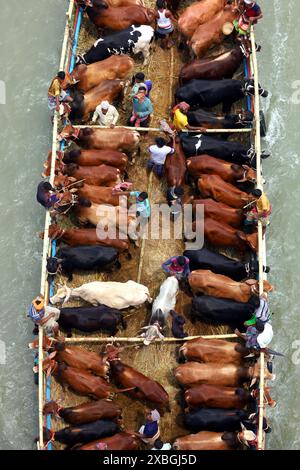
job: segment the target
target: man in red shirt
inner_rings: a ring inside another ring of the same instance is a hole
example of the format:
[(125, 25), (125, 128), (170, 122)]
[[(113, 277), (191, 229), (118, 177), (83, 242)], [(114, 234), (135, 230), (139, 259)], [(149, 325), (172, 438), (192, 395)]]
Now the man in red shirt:
[(263, 16), (261, 8), (259, 6), (256, 1), (250, 0), (243, 0), (244, 6), (243, 4), (244, 8), (243, 15), (245, 19), (254, 24), (256, 24), (258, 20), (262, 18)]

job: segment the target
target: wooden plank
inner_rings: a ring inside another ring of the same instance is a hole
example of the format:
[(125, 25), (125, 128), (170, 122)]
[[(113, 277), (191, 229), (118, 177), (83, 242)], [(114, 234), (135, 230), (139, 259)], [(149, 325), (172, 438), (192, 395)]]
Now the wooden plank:
[[(78, 337), (76, 338), (65, 338), (66, 343), (72, 344), (83, 343), (90, 344), (113, 343), (143, 343), (144, 339), (139, 337), (134, 337), (130, 338), (126, 337)], [(156, 339), (154, 343), (171, 343), (191, 341), (192, 340), (201, 338), (208, 339), (235, 339), (238, 337), (234, 334), (226, 334), (222, 335), (212, 335), (192, 336), (184, 338), (166, 337), (163, 339)]]

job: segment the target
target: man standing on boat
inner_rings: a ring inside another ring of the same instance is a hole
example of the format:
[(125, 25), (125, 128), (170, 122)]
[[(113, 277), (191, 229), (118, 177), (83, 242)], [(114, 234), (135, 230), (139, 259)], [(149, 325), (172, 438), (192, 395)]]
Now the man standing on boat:
[(99, 106), (98, 105), (96, 109), (92, 119), (93, 123), (97, 122), (98, 119), (98, 123), (101, 127), (105, 127), (107, 126), (113, 128), (115, 127), (119, 118), (119, 114), (116, 108), (107, 101), (102, 101)]
[(59, 112), (60, 108), (60, 104), (63, 102), (71, 102), (74, 100), (63, 90), (62, 86), (66, 76), (65, 72), (61, 71), (57, 74), (57, 75), (52, 81), (48, 91), (48, 106), (51, 111), (57, 110), (55, 111)]

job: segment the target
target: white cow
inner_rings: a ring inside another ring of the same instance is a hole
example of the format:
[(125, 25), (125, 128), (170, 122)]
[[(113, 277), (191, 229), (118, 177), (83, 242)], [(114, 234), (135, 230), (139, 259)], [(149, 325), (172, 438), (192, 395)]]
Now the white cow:
[(71, 289), (66, 286), (59, 288), (55, 296), (50, 299), (51, 304), (63, 303), (64, 304), (72, 297), (80, 298), (95, 306), (102, 304), (108, 307), (118, 309), (124, 309), (130, 307), (136, 307), (146, 302), (152, 302), (148, 288), (133, 281), (130, 280), (125, 283), (115, 282), (92, 282), (85, 284), (78, 288)]
[(171, 310), (174, 310), (176, 305), (176, 300), (179, 289), (179, 282), (175, 276), (171, 276), (164, 281), (160, 288), (159, 296), (154, 300), (152, 308), (152, 313), (150, 321), (150, 324), (152, 324), (159, 311), (161, 311), (164, 317), (164, 321), (165, 325)]

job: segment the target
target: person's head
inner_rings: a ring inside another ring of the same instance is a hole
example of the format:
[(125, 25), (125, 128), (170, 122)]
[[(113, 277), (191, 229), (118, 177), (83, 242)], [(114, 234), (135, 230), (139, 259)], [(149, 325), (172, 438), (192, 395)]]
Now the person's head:
[(190, 108), (190, 105), (189, 104), (185, 102), (180, 102), (178, 106), (180, 111), (184, 114), (187, 114)]
[(244, 0), (244, 3), (247, 5), (251, 5), (256, 3), (256, 1), (254, 0)]
[(157, 439), (154, 443), (154, 448), (160, 450), (161, 450), (164, 444), (160, 439)]
[(106, 114), (108, 111), (110, 105), (108, 101), (102, 101), (101, 104), (101, 110), (103, 114)]
[(166, 145), (166, 141), (162, 138), (158, 137), (160, 138), (157, 138), (155, 139), (156, 145), (160, 148), (164, 147)]
[(145, 96), (147, 93), (147, 87), (143, 85), (138, 88), (138, 93), (143, 93)]
[(141, 192), (138, 197), (137, 200), (141, 202), (145, 201), (148, 197), (148, 193), (146, 192)]
[(43, 185), (43, 189), (46, 191), (51, 191), (53, 189), (51, 184), (48, 182), (44, 182)]
[(146, 408), (144, 414), (146, 421), (147, 422), (151, 422), (153, 421), (152, 417), (152, 413), (150, 409)]
[(264, 331), (264, 324), (261, 320), (257, 320), (256, 323), (255, 328), (256, 326), (256, 330), (260, 333)]
[(157, 9), (165, 9), (166, 7), (165, 0), (157, 0), (156, 5)]
[(63, 71), (59, 71), (57, 75), (57, 78), (62, 81), (64, 81), (66, 76), (65, 72)]
[(184, 194), (184, 189), (181, 187), (176, 187), (174, 191), (174, 194), (178, 197), (182, 197)]
[(144, 79), (145, 81), (145, 77), (144, 73), (140, 72), (138, 72), (135, 76), (135, 82), (138, 83), (143, 83)]
[(179, 256), (177, 260), (179, 265), (181, 266), (185, 266), (185, 257), (183, 256)]
[(259, 198), (262, 196), (262, 191), (259, 189), (255, 189), (251, 191), (251, 193), (254, 197)]

